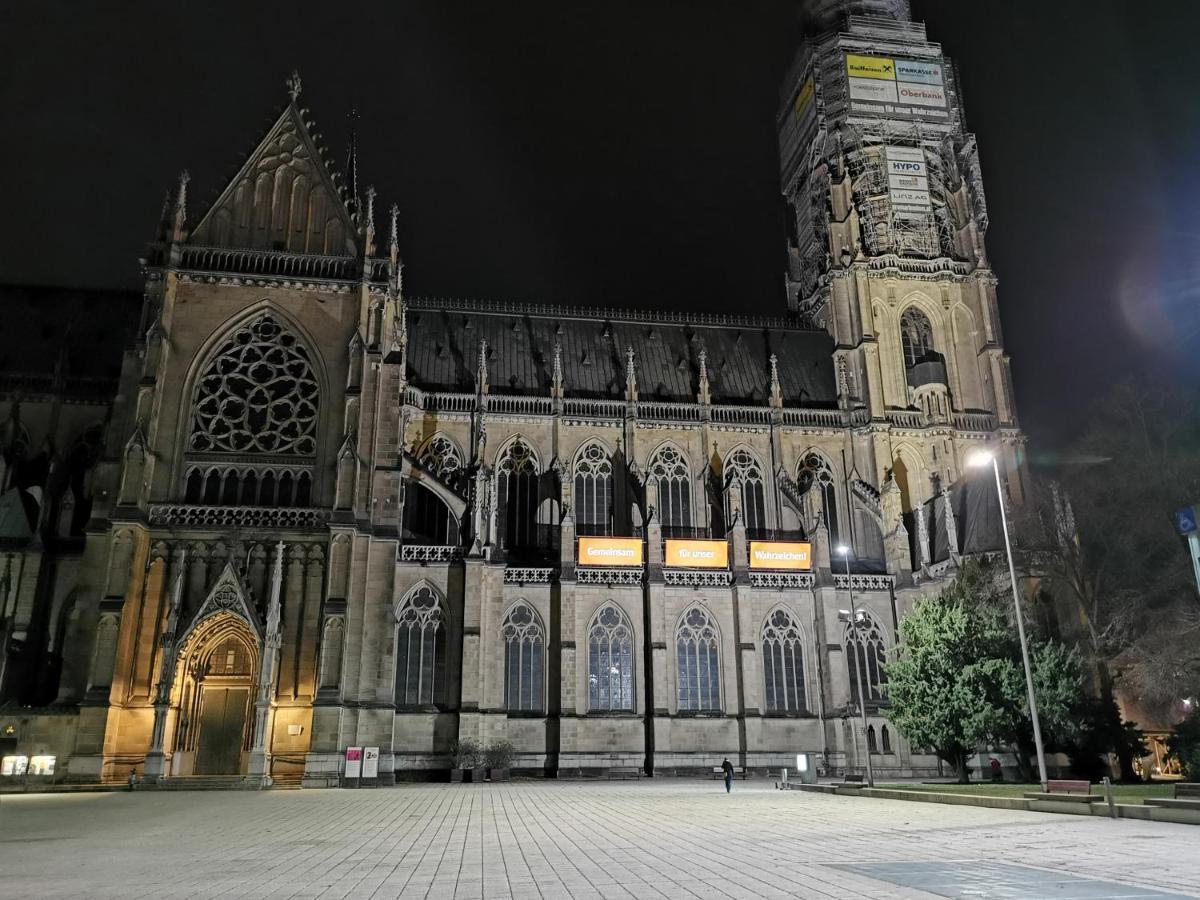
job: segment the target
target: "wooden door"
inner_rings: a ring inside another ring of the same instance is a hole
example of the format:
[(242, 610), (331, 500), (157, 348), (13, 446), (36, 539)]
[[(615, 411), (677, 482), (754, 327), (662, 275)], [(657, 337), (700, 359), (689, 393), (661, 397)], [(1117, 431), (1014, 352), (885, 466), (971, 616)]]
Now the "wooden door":
[(204, 692), (195, 769), (196, 775), (220, 775), (240, 773), (240, 759), (249, 690), (245, 688), (205, 688)]

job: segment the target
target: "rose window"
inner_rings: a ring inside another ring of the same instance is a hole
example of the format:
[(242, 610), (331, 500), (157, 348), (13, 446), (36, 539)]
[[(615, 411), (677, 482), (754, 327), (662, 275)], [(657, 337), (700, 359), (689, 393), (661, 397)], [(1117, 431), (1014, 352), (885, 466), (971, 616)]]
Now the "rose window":
[(315, 456), (315, 435), (319, 391), (307, 350), (272, 314), (266, 312), (240, 328), (226, 339), (200, 378), (195, 391), (193, 419), (189, 449), (198, 452), (262, 453)]

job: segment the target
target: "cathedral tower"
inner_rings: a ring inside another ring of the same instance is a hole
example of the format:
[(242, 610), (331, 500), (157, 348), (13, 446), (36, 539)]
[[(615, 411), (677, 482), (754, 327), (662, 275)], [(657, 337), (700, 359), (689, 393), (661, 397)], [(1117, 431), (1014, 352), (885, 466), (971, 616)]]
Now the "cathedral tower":
[[(778, 119), (782, 189), (789, 210), (788, 306), (795, 315), (828, 331), (834, 339), (839, 397), (846, 408), (866, 408), (873, 423), (888, 426), (889, 441), (876, 440), (880, 465), (895, 470), (908, 510), (962, 476), (961, 435), (986, 430), (1006, 444), (1008, 469), (1016, 472), (1019, 443), (1007, 355), (1003, 350), (996, 300), (996, 282), (985, 249), (988, 215), (975, 136), (967, 131), (958, 73), (939, 45), (928, 40), (924, 24), (912, 21), (907, 0), (820, 0), (808, 9), (805, 39), (784, 82)], [(1017, 479), (1010, 479), (1010, 493), (1019, 499)]]

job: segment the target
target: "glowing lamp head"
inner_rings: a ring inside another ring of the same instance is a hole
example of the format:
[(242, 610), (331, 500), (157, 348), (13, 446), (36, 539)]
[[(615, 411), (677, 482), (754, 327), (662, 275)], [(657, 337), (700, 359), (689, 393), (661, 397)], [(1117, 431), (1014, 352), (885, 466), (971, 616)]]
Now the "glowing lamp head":
[(966, 465), (970, 468), (980, 468), (992, 464), (995, 455), (990, 451), (981, 449), (977, 449), (968, 454), (966, 461)]
[(840, 544), (835, 548), (835, 552), (840, 556), (847, 556), (850, 552), (850, 547), (844, 544)]

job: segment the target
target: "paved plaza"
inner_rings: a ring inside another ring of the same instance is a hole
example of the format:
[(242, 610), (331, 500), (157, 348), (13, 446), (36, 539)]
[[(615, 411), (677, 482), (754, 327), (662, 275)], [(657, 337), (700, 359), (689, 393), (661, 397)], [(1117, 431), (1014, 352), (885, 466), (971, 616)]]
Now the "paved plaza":
[(1180, 894), (1200, 897), (1200, 827), (778, 791), (768, 782), (739, 782), (728, 797), (719, 782), (661, 779), (641, 782), (522, 782), (476, 785), (417, 785), (373, 790), (29, 795), (0, 797), (0, 883), (4, 897), (323, 897), (533, 898), (968, 897), (1144, 898)]

